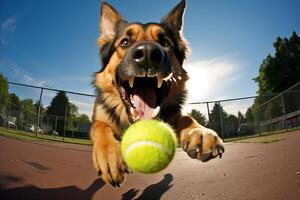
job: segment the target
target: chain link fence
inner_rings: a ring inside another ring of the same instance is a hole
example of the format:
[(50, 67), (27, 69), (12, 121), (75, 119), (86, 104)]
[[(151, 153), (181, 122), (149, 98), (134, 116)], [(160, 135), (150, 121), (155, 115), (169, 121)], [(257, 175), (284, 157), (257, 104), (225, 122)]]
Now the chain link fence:
[[(50, 88), (39, 87), (23, 84), (8, 82), (9, 88), (9, 93), (8, 101), (0, 100), (0, 126), (3, 128), (14, 130), (37, 137), (51, 136), (61, 138), (64, 142), (65, 138), (74, 139), (89, 139), (89, 131), (91, 124), (92, 109), (95, 97), (94, 95), (66, 91), (62, 91)], [(55, 98), (58, 99), (59, 93), (64, 93), (65, 99), (56, 100), (58, 101), (55, 108), (52, 108), (52, 112), (49, 112), (49, 108), (53, 102)], [(58, 105), (60, 100), (62, 105)]]
[(256, 119), (256, 123), (258, 130), (257, 130), (260, 134), (265, 133), (271, 133), (276, 132), (280, 130), (286, 129), (286, 130), (300, 126), (300, 81), (296, 85), (279, 94), (259, 105), (256, 109), (257, 114)]
[(226, 141), (230, 141), (239, 139), (245, 137), (278, 133), (278, 132), (291, 130), (300, 128), (300, 82), (299, 82), (282, 93), (276, 94), (271, 94), (263, 96), (256, 96), (232, 99), (229, 99), (214, 101), (190, 103), (188, 106), (192, 109), (197, 110), (205, 116), (206, 121), (202, 120), (201, 124), (213, 129)]
[[(38, 137), (42, 137), (46, 135), (60, 138), (64, 141), (66, 137), (70, 139), (79, 138), (88, 139), (94, 100), (95, 96), (93, 95), (34, 86), (23, 84), (9, 82), (9, 91), (10, 93), (8, 101), (0, 100), (0, 126), (3, 128), (17, 130)], [(264, 96), (256, 96), (214, 101), (191, 103), (187, 105), (188, 109), (197, 111), (202, 115), (201, 124), (215, 130), (225, 141), (236, 140), (245, 137), (277, 133), (279, 131), (294, 129), (300, 127), (300, 81), (294, 86), (279, 94), (272, 94)], [(64, 92), (68, 100), (69, 104), (59, 106), (56, 111), (49, 112), (49, 107), (52, 101), (57, 97), (59, 92)], [(196, 119), (198, 117), (193, 115)]]

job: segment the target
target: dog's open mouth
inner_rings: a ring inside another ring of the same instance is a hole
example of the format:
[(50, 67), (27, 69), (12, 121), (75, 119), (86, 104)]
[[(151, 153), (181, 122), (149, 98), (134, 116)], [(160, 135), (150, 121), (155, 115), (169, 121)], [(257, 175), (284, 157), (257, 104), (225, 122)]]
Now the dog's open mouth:
[(158, 73), (154, 75), (146, 74), (145, 73), (142, 75), (136, 75), (135, 77), (131, 77), (126, 80), (122, 80), (118, 78), (119, 85), (119, 89), (122, 99), (126, 106), (127, 111), (133, 122), (140, 119), (150, 119), (157, 118), (159, 115), (161, 106), (163, 102), (164, 97), (168, 94), (168, 84), (167, 80), (172, 76), (168, 76), (167, 78), (161, 78), (160, 74)]

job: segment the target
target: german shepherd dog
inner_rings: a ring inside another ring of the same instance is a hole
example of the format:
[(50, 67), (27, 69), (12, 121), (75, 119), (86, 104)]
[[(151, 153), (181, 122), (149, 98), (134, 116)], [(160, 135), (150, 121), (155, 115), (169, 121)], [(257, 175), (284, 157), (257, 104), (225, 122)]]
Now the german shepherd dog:
[(221, 155), (224, 151), (222, 141), (214, 131), (200, 125), (190, 116), (182, 115), (181, 110), (187, 95), (185, 84), (188, 79), (187, 73), (182, 66), (188, 51), (187, 45), (182, 35), (182, 20), (186, 4), (185, 0), (181, 0), (166, 16), (162, 18), (160, 23), (129, 23), (110, 5), (106, 2), (101, 3), (100, 26), (100, 36), (97, 42), (100, 48), (100, 55), (102, 63), (101, 71), (95, 73), (94, 84), (97, 94), (93, 110), (93, 120), (90, 133), (93, 144), (92, 158), (94, 166), (103, 180), (115, 187), (120, 186), (128, 172), (126, 164), (123, 162), (120, 151), (120, 141), (124, 130), (137, 120), (154, 118), (164, 121), (173, 127), (177, 134), (178, 139), (183, 149), (191, 158), (200, 160), (204, 162)]

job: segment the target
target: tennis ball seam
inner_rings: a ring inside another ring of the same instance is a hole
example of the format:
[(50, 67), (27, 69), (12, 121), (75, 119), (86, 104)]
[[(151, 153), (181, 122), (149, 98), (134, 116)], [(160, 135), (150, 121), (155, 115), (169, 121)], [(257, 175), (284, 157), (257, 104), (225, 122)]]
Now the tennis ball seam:
[(136, 148), (140, 146), (144, 146), (145, 145), (153, 147), (158, 148), (170, 157), (171, 152), (165, 147), (161, 144), (156, 142), (144, 140), (143, 140), (136, 142), (128, 146), (125, 152), (125, 160), (129, 159), (128, 158), (129, 153)]

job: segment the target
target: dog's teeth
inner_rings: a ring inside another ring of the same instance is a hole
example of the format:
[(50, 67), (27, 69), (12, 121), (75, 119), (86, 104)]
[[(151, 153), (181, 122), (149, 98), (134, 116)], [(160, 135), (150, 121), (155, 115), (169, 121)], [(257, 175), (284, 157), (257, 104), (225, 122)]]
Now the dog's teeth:
[(157, 87), (160, 88), (161, 88), (163, 81), (163, 79), (159, 77), (157, 77)]
[(160, 111), (160, 106), (158, 106), (153, 110), (152, 117), (152, 118), (156, 118), (158, 115)]
[(167, 77), (163, 79), (163, 80), (167, 81), (172, 78), (173, 74), (174, 73), (170, 73)]
[(134, 85), (134, 77), (131, 77), (128, 79), (129, 85), (132, 89)]
[(130, 100), (132, 105), (134, 105), (133, 95), (130, 95)]
[(131, 107), (130, 110), (132, 116), (135, 120), (137, 118), (138, 114), (137, 110), (135, 108)]
[(144, 73), (138, 74), (137, 73), (136, 77), (146, 77), (146, 72), (142, 72)]

